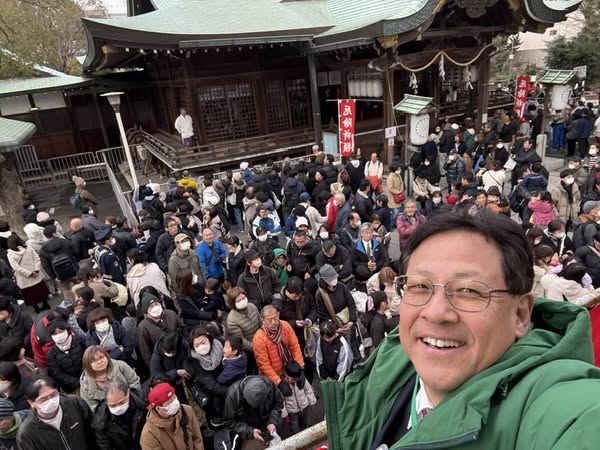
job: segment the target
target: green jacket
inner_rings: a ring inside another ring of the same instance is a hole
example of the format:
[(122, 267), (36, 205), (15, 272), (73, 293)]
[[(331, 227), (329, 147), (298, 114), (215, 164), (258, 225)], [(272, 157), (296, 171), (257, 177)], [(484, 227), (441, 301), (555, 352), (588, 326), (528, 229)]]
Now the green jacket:
[[(469, 380), (450, 394), (390, 449), (438, 449), (445, 448), (511, 450), (586, 449), (599, 448), (600, 398), (600, 370), (591, 364), (593, 357), (589, 316), (585, 309), (563, 302), (537, 299), (532, 316), (532, 325), (528, 334), (513, 345), (496, 364)], [(381, 344), (372, 356), (342, 383), (324, 382), (329, 448), (333, 450), (368, 450), (387, 419), (392, 406), (400, 390), (416, 373), (401, 346), (396, 328)]]

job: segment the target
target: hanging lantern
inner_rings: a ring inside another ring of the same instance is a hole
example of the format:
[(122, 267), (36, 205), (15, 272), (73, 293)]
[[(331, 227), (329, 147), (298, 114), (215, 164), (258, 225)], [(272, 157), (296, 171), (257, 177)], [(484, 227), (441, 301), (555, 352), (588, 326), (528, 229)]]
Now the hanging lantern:
[(474, 66), (470, 66), (470, 81), (473, 82), (477, 82), (478, 80), (478, 68), (475, 64)]
[(375, 83), (376, 80), (368, 80), (367, 83), (367, 96), (370, 98), (375, 97), (374, 93), (375, 93), (374, 87)]
[(349, 96), (352, 97), (357, 97), (357, 81), (355, 80), (349, 80), (348, 84), (348, 88)]
[(374, 85), (374, 97), (379, 98), (383, 97), (384, 90), (383, 85), (383, 80), (381, 79), (376, 79)]
[(413, 145), (424, 145), (427, 141), (429, 130), (430, 118), (429, 114), (421, 114), (417, 115), (410, 115), (410, 140)]
[(569, 106), (569, 102), (571, 95), (572, 91), (572, 87), (569, 85), (552, 85), (552, 98), (551, 107), (553, 110), (557, 110), (561, 111)]

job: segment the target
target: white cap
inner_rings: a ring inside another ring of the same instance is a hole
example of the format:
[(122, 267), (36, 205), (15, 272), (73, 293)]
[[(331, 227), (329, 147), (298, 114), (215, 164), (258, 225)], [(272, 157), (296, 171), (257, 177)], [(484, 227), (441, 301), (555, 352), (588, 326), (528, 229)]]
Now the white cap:
[(313, 152), (314, 151), (318, 151), (319, 150), (319, 146), (318, 144), (314, 144), (312, 147)]
[(459, 125), (456, 123), (452, 123), (451, 126), (452, 129), (457, 130), (459, 129)]
[(297, 228), (301, 226), (307, 226), (308, 228), (309, 224), (307, 218), (303, 217), (298, 217), (295, 223), (296, 228)]
[(500, 142), (496, 144), (496, 147), (499, 148), (499, 149), (504, 147), (504, 144)]
[(240, 168), (241, 170), (245, 170), (247, 169), (249, 165), (247, 161), (246, 163), (245, 161), (241, 163), (240, 164)]

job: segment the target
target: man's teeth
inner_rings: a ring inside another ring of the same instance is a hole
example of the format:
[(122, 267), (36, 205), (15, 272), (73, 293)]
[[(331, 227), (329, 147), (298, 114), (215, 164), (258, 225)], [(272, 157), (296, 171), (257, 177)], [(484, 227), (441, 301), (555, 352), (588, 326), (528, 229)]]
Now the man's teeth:
[(461, 347), (459, 346), (464, 345), (461, 342), (448, 340), (439, 340), (434, 338), (427, 337), (423, 338), (422, 337), (423, 342), (432, 346), (434, 346), (440, 348)]

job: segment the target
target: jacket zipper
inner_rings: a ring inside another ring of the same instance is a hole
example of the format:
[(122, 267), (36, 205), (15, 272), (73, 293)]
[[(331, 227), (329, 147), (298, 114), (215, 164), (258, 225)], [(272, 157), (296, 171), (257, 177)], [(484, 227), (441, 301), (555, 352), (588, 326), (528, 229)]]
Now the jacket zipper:
[(424, 444), (419, 444), (400, 447), (392, 447), (393, 450), (401, 450), (405, 449), (418, 450), (433, 450), (449, 448), (472, 442), (478, 439), (479, 435), (479, 431), (475, 431), (462, 436), (438, 443)]
[(63, 433), (59, 429), (59, 434), (65, 446), (65, 449), (67, 450), (71, 450), (71, 448), (68, 443), (68, 442), (65, 437)]

